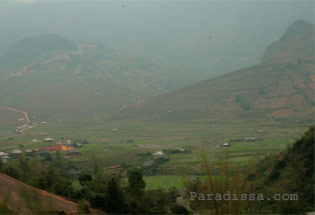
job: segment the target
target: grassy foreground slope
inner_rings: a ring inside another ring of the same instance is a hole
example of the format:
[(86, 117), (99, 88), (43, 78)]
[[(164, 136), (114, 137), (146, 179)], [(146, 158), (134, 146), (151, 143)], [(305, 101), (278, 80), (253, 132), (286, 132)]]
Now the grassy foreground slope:
[(30, 186), (8, 176), (4, 174), (0, 173), (0, 186), (1, 190), (0, 195), (0, 200), (7, 201), (7, 207), (12, 210), (24, 214), (44, 212), (45, 213), (50, 213), (60, 211), (73, 214), (77, 212), (77, 204), (64, 199), (64, 198), (51, 194), (45, 191), (34, 188)]

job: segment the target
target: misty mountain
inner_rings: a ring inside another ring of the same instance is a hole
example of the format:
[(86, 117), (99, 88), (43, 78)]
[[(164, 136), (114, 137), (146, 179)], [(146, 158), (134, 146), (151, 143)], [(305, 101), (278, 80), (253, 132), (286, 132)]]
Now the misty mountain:
[(0, 97), (1, 105), (19, 107), (28, 110), (39, 110), (51, 112), (59, 111), (66, 112), (111, 111), (131, 102), (141, 101), (145, 99), (191, 83), (194, 79), (192, 74), (149, 58), (123, 54), (96, 42), (88, 42), (74, 43), (56, 34), (49, 34), (24, 39), (11, 46), (0, 58)]
[(313, 23), (314, 17), (314, 2), (308, 1), (254, 1), (250, 3), (237, 1), (131, 1), (124, 2), (116, 1), (54, 1), (37, 0), (33, 1), (0, 1), (0, 54), (19, 40), (24, 38), (53, 33), (57, 33), (64, 36), (70, 40), (78, 42), (91, 40), (100, 42), (105, 45), (125, 54), (147, 56), (158, 59), (162, 62), (168, 62), (180, 68), (193, 71), (198, 80), (204, 80), (214, 76), (256, 64), (260, 61), (267, 45), (279, 38), (283, 33), (284, 29), (295, 20), (303, 19)]
[(144, 119), (188, 121), (198, 121), (265, 120), (282, 120), (294, 122), (313, 122), (314, 114), (314, 25), (305, 22), (300, 20), (295, 22), (289, 26), (281, 39), (273, 43), (268, 47), (262, 60), (259, 64), (232, 72), (219, 77), (197, 83), (148, 100), (142, 104), (131, 104), (123, 110), (113, 115), (115, 119), (127, 117), (135, 119)]
[(0, 64), (2, 69), (1, 76), (5, 75), (5, 71), (7, 73), (13, 72), (12, 71), (21, 69), (31, 61), (38, 60), (51, 57), (55, 54), (67, 51), (72, 51), (76, 50), (76, 45), (70, 41), (56, 34), (51, 34), (47, 35), (39, 36), (23, 39), (19, 41), (13, 45), (2, 55), (0, 59)]

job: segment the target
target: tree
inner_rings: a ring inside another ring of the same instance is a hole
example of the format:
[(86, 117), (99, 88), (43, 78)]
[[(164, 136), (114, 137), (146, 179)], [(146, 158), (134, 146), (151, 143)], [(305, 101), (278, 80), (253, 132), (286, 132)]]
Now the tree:
[(189, 212), (185, 207), (181, 205), (176, 204), (170, 207), (170, 212), (171, 210), (172, 214), (189, 214)]
[(99, 163), (97, 157), (96, 158), (93, 154), (92, 160), (93, 164), (93, 171), (94, 175), (98, 175), (97, 174), (99, 171)]
[(126, 211), (126, 206), (122, 191), (119, 185), (119, 181), (118, 179), (113, 177), (108, 183), (107, 188), (106, 194), (105, 195), (104, 210), (109, 213), (114, 214), (118, 214), (125, 213)]
[(129, 188), (132, 194), (136, 196), (142, 196), (144, 190), (146, 185), (144, 180), (143, 177), (142, 170), (140, 169), (132, 169), (129, 174), (128, 177)]
[(60, 151), (57, 150), (55, 154), (55, 155), (54, 159), (55, 158), (53, 161), (53, 165), (58, 168), (62, 168), (63, 164), (63, 157)]
[(1, 158), (0, 161), (0, 172), (1, 172), (4, 165), (3, 161), (2, 160)]
[(80, 200), (78, 203), (78, 212), (81, 214), (89, 214), (90, 212), (90, 206), (89, 202), (88, 202), (85, 200)]
[(19, 144), (19, 146), (18, 144), (19, 150), (23, 150), (25, 146), (23, 144)]
[(86, 174), (81, 175), (79, 178), (79, 182), (81, 185), (82, 186), (86, 186), (91, 180), (92, 182), (92, 178), (91, 175), (90, 175), (86, 173)]
[(168, 191), (169, 201), (172, 203), (176, 203), (176, 198), (181, 195), (178, 194), (178, 190), (174, 187), (170, 188)]

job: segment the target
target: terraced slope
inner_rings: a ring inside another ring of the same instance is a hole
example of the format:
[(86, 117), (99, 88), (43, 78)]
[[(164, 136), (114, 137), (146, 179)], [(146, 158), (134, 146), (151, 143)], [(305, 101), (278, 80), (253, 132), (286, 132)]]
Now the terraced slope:
[(173, 121), (181, 121), (185, 120), (192, 121), (225, 121), (258, 120), (269, 121), (280, 120), (296, 123), (312, 123), (314, 118), (314, 25), (302, 21), (298, 21), (289, 26), (283, 37), (269, 46), (261, 62), (257, 65), (239, 70), (216, 78), (201, 82), (192, 85), (154, 98), (143, 103), (135, 103), (128, 106), (124, 106), (120, 112), (117, 112), (111, 116), (116, 119), (121, 119), (127, 117), (134, 119), (149, 119)]
[(43, 113), (48, 113), (52, 115), (58, 113), (73, 114), (71, 113), (104, 112), (117, 110), (123, 105), (141, 100), (164, 93), (176, 88), (183, 86), (188, 83), (192, 83), (193, 79), (190, 73), (162, 63), (148, 57), (143, 57), (121, 54), (97, 42), (84, 42), (76, 44), (58, 35), (53, 34), (28, 38), (18, 42), (6, 51), (0, 58), (0, 105), (21, 109), (26, 111), (39, 110)]

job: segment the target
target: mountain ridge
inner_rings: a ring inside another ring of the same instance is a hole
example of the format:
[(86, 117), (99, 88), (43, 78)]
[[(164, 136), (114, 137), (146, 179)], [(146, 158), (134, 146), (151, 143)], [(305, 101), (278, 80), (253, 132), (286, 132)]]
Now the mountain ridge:
[[(261, 61), (262, 63), (275, 62), (279, 62), (286, 63), (293, 60), (300, 60), (304, 57), (304, 60), (312, 61), (314, 54), (314, 49), (311, 44), (314, 40), (314, 24), (310, 24), (303, 20), (297, 20), (288, 26), (283, 36), (279, 40), (272, 43), (268, 46), (266, 51)], [(304, 44), (310, 44), (309, 48)], [(304, 52), (299, 52), (301, 48), (302, 50)], [(304, 50), (303, 49), (307, 48), (307, 50)]]
[[(314, 25), (305, 25), (304, 22), (299, 21), (290, 25), (283, 37), (269, 46), (261, 62), (257, 65), (238, 70), (215, 78), (200, 82), (168, 93), (154, 98), (142, 104), (133, 104), (123, 110), (112, 115), (113, 119), (128, 117), (134, 119), (150, 119), (171, 121), (172, 120), (205, 121), (238, 120), (284, 120), (296, 123), (304, 123), (313, 122), (314, 109), (314, 31)], [(282, 55), (283, 49), (292, 51), (293, 53)], [(298, 32), (292, 32), (292, 29), (303, 29)], [(296, 27), (299, 23), (303, 26)], [(296, 35), (301, 35), (297, 39)]]
[[(44, 35), (41, 35), (33, 37), (23, 39), (14, 44), (5, 51), (0, 57), (0, 61), (1, 69), (0, 71), (7, 70), (11, 72), (19, 69), (29, 62), (35, 59), (44, 55), (44, 57), (48, 57), (52, 55), (52, 52), (72, 51), (76, 49), (76, 45), (70, 41), (61, 36), (57, 34), (48, 34)], [(1, 78), (1, 71), (0, 76)]]
[[(147, 57), (143, 57), (127, 55), (116, 52), (100, 43), (94, 42), (82, 42), (75, 44), (59, 35), (54, 34), (39, 36), (25, 39), (12, 46), (5, 54), (0, 57), (0, 61), (7, 63), (0, 64), (0, 93), (1, 105), (10, 106), (23, 109), (27, 111), (40, 110), (51, 113), (56, 112), (91, 112), (110, 111), (117, 110), (121, 106), (128, 103), (145, 99), (185, 85), (185, 83), (191, 82), (191, 75), (187, 72)], [(21, 59), (19, 63), (15, 62)]]

